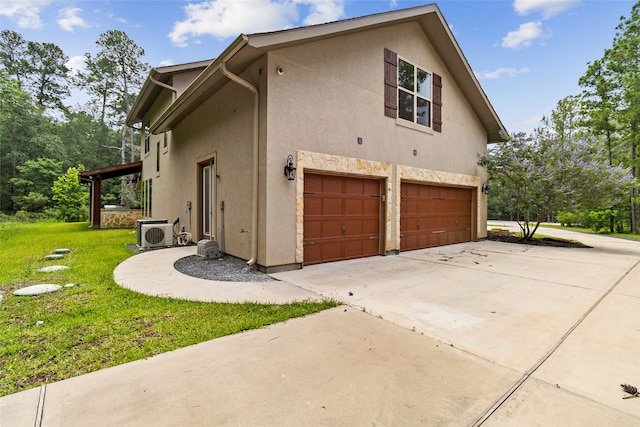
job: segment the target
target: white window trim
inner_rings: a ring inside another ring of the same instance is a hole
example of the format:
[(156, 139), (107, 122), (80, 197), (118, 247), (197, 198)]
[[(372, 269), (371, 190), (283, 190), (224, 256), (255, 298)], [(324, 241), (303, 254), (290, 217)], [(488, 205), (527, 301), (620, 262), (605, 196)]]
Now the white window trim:
[[(427, 68), (417, 64), (399, 55), (397, 57), (397, 68), (398, 78), (399, 80), (400, 66), (400, 62), (401, 60), (413, 66), (414, 67), (414, 91), (412, 92), (400, 86), (399, 81), (397, 83), (397, 91), (401, 90), (414, 96), (414, 112), (417, 112), (417, 98), (419, 97), (428, 100), (430, 108), (429, 109), (429, 126), (418, 123), (416, 118), (412, 121), (410, 121), (400, 117), (400, 98), (398, 94), (396, 94), (397, 102), (397, 113), (396, 124), (431, 134), (433, 130), (433, 77), (434, 73)], [(416, 73), (415, 69), (418, 68), (430, 74), (430, 97), (428, 98), (418, 94), (417, 89)]]

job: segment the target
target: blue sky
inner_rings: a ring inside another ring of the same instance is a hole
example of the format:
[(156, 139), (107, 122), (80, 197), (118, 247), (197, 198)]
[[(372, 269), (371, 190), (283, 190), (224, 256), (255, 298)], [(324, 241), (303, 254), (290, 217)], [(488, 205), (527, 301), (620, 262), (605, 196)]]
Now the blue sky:
[[(610, 48), (620, 17), (629, 15), (634, 2), (626, 0), (444, 0), (437, 3), (476, 75), (509, 132), (522, 131), (528, 132), (538, 125), (541, 117), (549, 114), (559, 100), (565, 96), (579, 93), (578, 79), (585, 73), (588, 62), (601, 58), (605, 48)], [(31, 41), (52, 42), (60, 46), (70, 59), (69, 67), (83, 68), (82, 57), (85, 52), (96, 53), (95, 42), (101, 33), (110, 29), (122, 30), (146, 51), (145, 61), (154, 66), (166, 65), (215, 58), (238, 34), (276, 30), (331, 21), (427, 4), (432, 1), (376, 0), (371, 1), (353, 0), (1, 0), (0, 5), (0, 28), (15, 30)]]

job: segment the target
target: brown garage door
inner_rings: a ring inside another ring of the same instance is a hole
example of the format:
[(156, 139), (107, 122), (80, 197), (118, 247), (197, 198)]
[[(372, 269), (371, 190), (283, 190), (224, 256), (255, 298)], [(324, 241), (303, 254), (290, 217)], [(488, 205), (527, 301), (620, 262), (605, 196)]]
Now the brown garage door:
[(401, 235), (401, 250), (411, 250), (444, 245), (472, 241), (472, 189), (434, 186), (409, 183), (401, 183), (401, 217), (400, 221)]
[(380, 254), (380, 181), (378, 180), (329, 175), (305, 174), (304, 181), (304, 264), (308, 265), (376, 255)]

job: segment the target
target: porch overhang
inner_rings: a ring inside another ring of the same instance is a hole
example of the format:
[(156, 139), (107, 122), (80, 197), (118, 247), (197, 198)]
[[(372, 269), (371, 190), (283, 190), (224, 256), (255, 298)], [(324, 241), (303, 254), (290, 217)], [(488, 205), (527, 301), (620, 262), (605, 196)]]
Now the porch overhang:
[(102, 203), (101, 202), (101, 186), (102, 180), (138, 173), (142, 172), (142, 161), (108, 167), (81, 172), (78, 177), (81, 183), (90, 183), (90, 215), (92, 228), (100, 228), (101, 220), (100, 215)]

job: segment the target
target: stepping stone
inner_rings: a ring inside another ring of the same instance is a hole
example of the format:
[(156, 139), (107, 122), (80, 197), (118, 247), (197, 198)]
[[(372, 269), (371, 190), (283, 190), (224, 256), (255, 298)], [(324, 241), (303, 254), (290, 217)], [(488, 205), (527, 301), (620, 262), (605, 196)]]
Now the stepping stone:
[(57, 271), (65, 270), (71, 268), (67, 266), (57, 265), (52, 265), (54, 266), (49, 266), (38, 269), (37, 272), (43, 273), (47, 273)]
[(51, 284), (39, 284), (23, 288), (14, 291), (14, 295), (19, 296), (30, 296), (43, 294), (48, 293), (55, 292), (63, 288), (59, 285)]
[(71, 250), (67, 248), (57, 248), (59, 249), (55, 249), (54, 252), (56, 254), (66, 254), (71, 252)]
[(62, 254), (49, 254), (51, 255), (46, 255), (44, 258), (47, 260), (56, 260), (64, 258), (64, 255)]
[(3, 295), (0, 294), (0, 305), (2, 303), (3, 299)]
[(82, 285), (79, 284), (71, 283), (70, 284), (66, 284), (65, 283), (64, 288), (72, 288), (78, 286), (78, 287)]

